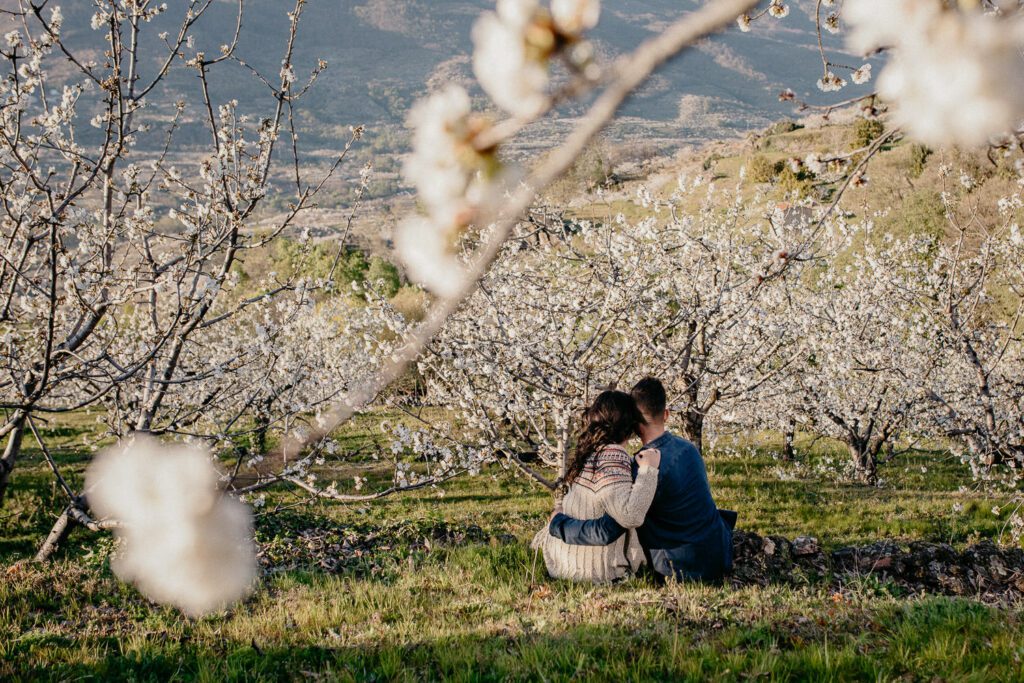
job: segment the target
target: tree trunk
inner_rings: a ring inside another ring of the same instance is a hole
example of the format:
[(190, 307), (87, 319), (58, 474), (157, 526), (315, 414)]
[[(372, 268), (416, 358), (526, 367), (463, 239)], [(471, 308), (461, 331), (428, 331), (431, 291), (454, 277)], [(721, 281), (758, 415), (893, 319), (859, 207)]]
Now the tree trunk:
[(987, 447), (982, 457), (982, 461), (987, 468), (991, 468), (1006, 463), (1008, 459), (1005, 455), (1002, 448), (994, 445), (992, 439), (986, 438)]
[(848, 449), (854, 465), (856, 478), (862, 483), (869, 485), (873, 485), (877, 484), (877, 455), (870, 447), (868, 443), (862, 442), (848, 443)]
[(794, 446), (796, 431), (796, 426), (795, 421), (789, 420), (786, 425), (783, 434), (784, 443), (783, 444), (783, 459), (788, 462), (795, 460), (795, 450)]
[(695, 445), (699, 451), (703, 453), (702, 445), (705, 415), (695, 408), (690, 408), (684, 413), (681, 427), (684, 437)]
[(13, 429), (8, 435), (7, 443), (2, 456), (0, 456), (0, 509), (3, 506), (10, 476), (15, 466), (16, 461), (21, 449), (27, 413), (20, 412), (15, 415)]
[(250, 455), (263, 454), (268, 452), (268, 434), (270, 426), (269, 413), (269, 407), (266, 413), (260, 411), (256, 418), (256, 428), (251, 438), (251, 442), (252, 450)]
[(57, 520), (43, 543), (40, 547), (34, 559), (38, 562), (47, 562), (69, 536), (74, 522), (71, 517), (72, 504), (67, 507), (62, 513)]
[(80, 526), (92, 532), (98, 532), (115, 529), (118, 525), (116, 521), (106, 520), (97, 521), (92, 518), (88, 511), (88, 503), (85, 496), (78, 496), (67, 506), (57, 520), (35, 556), (35, 561), (46, 562), (53, 556), (66, 541), (75, 526)]

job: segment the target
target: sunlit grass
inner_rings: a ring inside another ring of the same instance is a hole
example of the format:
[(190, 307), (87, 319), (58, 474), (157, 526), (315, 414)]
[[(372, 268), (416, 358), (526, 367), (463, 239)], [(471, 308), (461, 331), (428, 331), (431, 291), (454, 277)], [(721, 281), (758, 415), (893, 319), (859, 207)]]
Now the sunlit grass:
[[(550, 509), (550, 494), (531, 483), (497, 471), (369, 504), (315, 504), (257, 518), (259, 539), (289, 559), (284, 570), (267, 574), (252, 598), (227, 613), (195, 621), (149, 603), (109, 573), (110, 539), (78, 530), (52, 567), (16, 561), (30, 556), (63, 504), (36, 452), (31, 449), (14, 475), (13, 497), (3, 511), (3, 580), (0, 584), (0, 679), (390, 680), (738, 680), (759, 676), (775, 679), (886, 680), (896, 678), (962, 680), (1017, 680), (1024, 649), (1024, 627), (1016, 605), (986, 606), (963, 599), (909, 596), (869, 577), (838, 592), (826, 584), (735, 589), (694, 586), (656, 587), (640, 579), (601, 587), (550, 580), (527, 543)], [(871, 489), (822, 476), (816, 470), (837, 454), (827, 442), (798, 441), (799, 465), (781, 462), (769, 447), (740, 455), (710, 454), (707, 465), (719, 505), (740, 510), (742, 528), (764, 534), (815, 535), (827, 548), (885, 538), (965, 543), (977, 538), (998, 538), (1003, 521), (990, 511), (995, 499), (959, 488), (969, 478), (963, 465), (935, 454), (907, 455), (881, 467), (885, 488)], [(332, 574), (301, 558), (316, 556), (300, 533), (311, 529), (358, 545)], [(81, 433), (69, 431), (58, 451), (61, 465), (77, 479), (87, 458), (72, 446)], [(372, 440), (382, 415), (367, 415), (348, 430), (351, 441)], [(272, 490), (268, 506), (294, 504), (295, 493)]]

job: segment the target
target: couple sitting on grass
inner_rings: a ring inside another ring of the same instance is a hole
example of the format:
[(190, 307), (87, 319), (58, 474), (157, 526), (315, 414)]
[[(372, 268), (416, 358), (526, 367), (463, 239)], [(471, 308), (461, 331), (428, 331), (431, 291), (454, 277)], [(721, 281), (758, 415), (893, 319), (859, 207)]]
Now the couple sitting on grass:
[[(557, 504), (548, 526), (537, 534), (532, 547), (542, 550), (548, 572), (552, 577), (601, 583), (615, 581), (642, 568), (658, 580), (719, 582), (732, 569), (732, 531), (737, 515), (717, 508), (712, 497), (702, 456), (693, 444), (667, 431), (666, 393), (661, 381), (648, 377), (637, 384), (630, 394), (619, 391), (604, 391), (584, 413), (581, 431), (564, 480), (564, 498)], [(634, 459), (627, 448), (633, 437), (639, 437), (644, 446)]]

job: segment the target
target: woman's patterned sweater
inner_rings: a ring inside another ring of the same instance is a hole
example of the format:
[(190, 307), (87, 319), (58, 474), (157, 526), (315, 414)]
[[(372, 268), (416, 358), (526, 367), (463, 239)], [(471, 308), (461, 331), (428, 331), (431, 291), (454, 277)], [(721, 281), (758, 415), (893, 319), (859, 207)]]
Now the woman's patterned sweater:
[(658, 470), (641, 465), (634, 483), (631, 473), (632, 458), (622, 447), (610, 444), (589, 457), (581, 473), (571, 484), (562, 502), (565, 514), (579, 520), (596, 519), (607, 513), (630, 531), (608, 546), (586, 546), (566, 544), (550, 535), (546, 526), (535, 536), (532, 547), (542, 550), (548, 572), (552, 577), (599, 582), (609, 582), (624, 577), (629, 570), (635, 571), (643, 560), (643, 553), (633, 530), (642, 524), (655, 493), (658, 481)]

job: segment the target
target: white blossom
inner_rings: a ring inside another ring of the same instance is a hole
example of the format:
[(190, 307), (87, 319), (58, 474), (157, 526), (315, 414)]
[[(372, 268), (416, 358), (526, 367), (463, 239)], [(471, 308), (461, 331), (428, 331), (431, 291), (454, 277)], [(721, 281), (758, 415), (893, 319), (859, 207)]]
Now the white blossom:
[(571, 36), (577, 36), (588, 30), (593, 29), (599, 22), (601, 8), (600, 0), (551, 0), (551, 12), (554, 23), (560, 33)]
[(974, 11), (953, 11), (935, 0), (848, 0), (844, 12), (853, 30), (849, 38), (850, 46), (864, 53), (882, 47), (891, 48), (891, 57), (878, 78), (878, 93), (892, 104), (892, 122), (927, 144), (940, 145), (950, 143), (974, 146), (986, 143), (990, 137), (1015, 128), (1024, 116), (1024, 20), (996, 16)]
[(782, 0), (773, 0), (769, 6), (768, 11), (770, 15), (776, 18), (784, 18), (789, 15), (790, 9), (788, 5)]
[(399, 225), (395, 238), (397, 252), (414, 279), (438, 294), (457, 292), (462, 280), (462, 267), (452, 252), (460, 232), (471, 220), (477, 208), (494, 190), (499, 166), (492, 150), (479, 151), (475, 146), (477, 137), (491, 125), (483, 119), (472, 115), (469, 95), (460, 87), (452, 85), (415, 105), (409, 117), (409, 124), (413, 129), (413, 152), (406, 160), (403, 170), (406, 179), (414, 185), (427, 212), (427, 218), (412, 218)]
[(63, 23), (63, 14), (60, 6), (54, 6), (51, 11), (50, 22), (50, 28), (55, 33), (59, 33)]
[(555, 46), (555, 34), (534, 21), (538, 11), (537, 0), (498, 0), (496, 12), (483, 14), (473, 26), (472, 37), (474, 43), (473, 64), (474, 71), (481, 86), (497, 105), (512, 115), (524, 118), (532, 118), (545, 110), (548, 101), (546, 90), (549, 79), (547, 60)]
[(817, 87), (824, 92), (833, 92), (842, 89), (846, 84), (845, 80), (830, 70), (827, 70), (823, 76), (817, 82)]
[(863, 84), (868, 82), (871, 79), (872, 65), (867, 63), (851, 73), (851, 80), (856, 84)]
[(280, 71), (280, 76), (283, 86), (287, 87), (294, 83), (296, 79), (295, 73), (292, 64), (284, 64)]
[(454, 253), (450, 243), (452, 236), (435, 222), (418, 218), (411, 218), (398, 225), (395, 236), (395, 246), (397, 254), (409, 271), (411, 279), (422, 284), (439, 295), (449, 297), (456, 295), (464, 284), (465, 277), (464, 266)]
[(408, 124), (413, 130), (412, 153), (404, 163), (403, 172), (407, 180), (415, 186), (419, 197), (434, 220), (445, 225), (461, 222), (461, 216), (471, 204), (480, 199), (478, 172), (488, 170), (492, 162), (490, 155), (478, 152), (473, 146), (474, 138), (480, 131), (482, 119), (472, 119), (470, 98), (462, 87), (450, 85), (444, 90), (418, 102), (409, 115)]
[(196, 616), (218, 610), (246, 596), (257, 574), (249, 508), (217, 490), (218, 475), (206, 451), (183, 445), (163, 445), (148, 437), (136, 436), (130, 441), (105, 451), (90, 466), (87, 475), (91, 506), (102, 516), (117, 521), (116, 533), (122, 544), (111, 564), (120, 578), (135, 584), (143, 594), (155, 601), (170, 604)]

